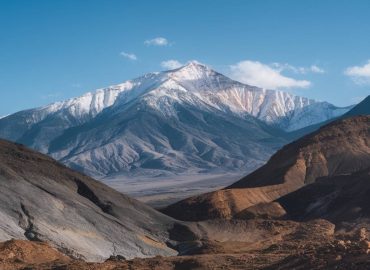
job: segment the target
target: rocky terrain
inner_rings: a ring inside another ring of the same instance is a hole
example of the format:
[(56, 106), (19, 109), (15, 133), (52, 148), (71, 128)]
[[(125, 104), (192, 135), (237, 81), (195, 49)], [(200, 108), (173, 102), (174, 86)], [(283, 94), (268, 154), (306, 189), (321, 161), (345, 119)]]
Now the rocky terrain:
[(113, 256), (102, 263), (89, 263), (68, 257), (43, 242), (33, 242), (21, 240), (12, 240), (0, 244), (0, 264), (3, 270), (26, 269), (35, 269), (96, 270), (131, 269), (146, 270), (155, 269), (160, 270), (199, 269), (312, 269), (367, 269), (370, 265), (370, 243), (367, 239), (369, 233), (363, 228), (357, 229), (345, 234), (335, 231), (335, 225), (323, 220), (316, 220), (305, 223), (300, 223), (289, 221), (254, 221), (254, 227), (258, 227), (261, 233), (266, 232), (270, 238), (265, 237), (265, 241), (257, 241), (253, 243), (248, 243), (240, 241), (224, 242), (207, 242), (198, 250), (197, 254), (172, 257), (157, 256), (153, 258), (126, 260), (119, 256)]
[(268, 163), (251, 174), (224, 189), (187, 199), (163, 209), (164, 214), (122, 194), (91, 178), (67, 168), (51, 158), (33, 151), (24, 146), (6, 141), (0, 141), (0, 239), (0, 269), (150, 269), (172, 270), (179, 269), (368, 269), (370, 265), (370, 213), (368, 209), (370, 189), (370, 116), (356, 116), (335, 121), (304, 137), (284, 147), (273, 156)]
[[(325, 221), (315, 221), (305, 224), (293, 221), (279, 221), (259, 219), (251, 220), (223, 220), (188, 223), (177, 221), (90, 178), (67, 168), (49, 157), (35, 152), (23, 146), (5, 141), (0, 141), (0, 202), (0, 213), (1, 217), (0, 230), (0, 261), (1, 269), (45, 269), (59, 267), (63, 269), (105, 269), (113, 269), (117, 267), (125, 267), (129, 269), (149, 269), (154, 265), (171, 269), (201, 267), (212, 267), (220, 263), (215, 261), (214, 254), (222, 254), (223, 265), (242, 265), (254, 262), (260, 252), (275, 243), (279, 243), (284, 239), (293, 239), (296, 233), (316, 228), (322, 235), (333, 235), (333, 225)], [(260, 263), (267, 265), (276, 260), (266, 257), (267, 261)], [(253, 257), (241, 255), (253, 251), (257, 252)], [(139, 259), (128, 260), (139, 257), (156, 257), (148, 260)]]

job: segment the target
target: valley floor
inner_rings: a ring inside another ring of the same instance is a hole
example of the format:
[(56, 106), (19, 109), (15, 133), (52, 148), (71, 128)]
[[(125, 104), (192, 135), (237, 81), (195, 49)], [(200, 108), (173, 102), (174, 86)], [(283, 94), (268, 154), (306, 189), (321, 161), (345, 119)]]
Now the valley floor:
[(216, 190), (222, 188), (231, 184), (242, 177), (244, 174), (228, 173), (218, 174), (198, 174), (182, 175), (150, 177), (130, 176), (118, 176), (111, 178), (101, 180), (102, 182), (119, 191), (137, 199), (155, 208), (160, 208), (189, 197)]

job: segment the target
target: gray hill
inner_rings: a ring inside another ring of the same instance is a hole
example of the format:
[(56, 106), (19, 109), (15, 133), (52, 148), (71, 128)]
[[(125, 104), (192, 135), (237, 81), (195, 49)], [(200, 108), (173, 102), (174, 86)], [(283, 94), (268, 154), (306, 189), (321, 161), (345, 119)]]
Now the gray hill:
[(46, 156), (32, 151), (23, 146), (0, 140), (0, 241), (5, 241), (12, 238), (47, 241), (67, 254), (90, 261), (100, 261), (114, 255), (121, 255), (127, 258), (161, 255), (176, 255), (177, 251), (166, 245), (171, 242), (170, 232), (176, 224), (174, 220), (141, 203), (122, 194), (93, 179), (71, 170)]

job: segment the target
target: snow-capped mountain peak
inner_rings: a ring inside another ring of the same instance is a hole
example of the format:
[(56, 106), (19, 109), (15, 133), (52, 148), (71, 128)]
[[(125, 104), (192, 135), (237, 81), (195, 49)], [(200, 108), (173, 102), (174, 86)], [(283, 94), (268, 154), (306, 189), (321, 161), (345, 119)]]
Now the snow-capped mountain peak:
[(285, 133), (275, 127), (290, 131), (324, 121), (346, 112), (348, 108), (338, 108), (327, 103), (319, 102), (280, 91), (268, 90), (240, 83), (229, 78), (200, 63), (193, 61), (180, 68), (168, 71), (152, 73), (112, 86), (87, 93), (79, 97), (55, 103), (39, 108), (23, 111), (0, 119), (0, 137), (25, 144), (42, 152), (47, 153), (68, 165), (94, 175), (106, 176), (113, 173), (129, 172), (146, 168), (150, 170), (181, 171), (241, 168), (247, 170), (263, 163), (276, 148), (281, 146), (285, 139), (281, 136)]
[(177, 69), (172, 70), (165, 72), (168, 77), (184, 87), (188, 90), (194, 92), (208, 91), (215, 92), (226, 88), (231, 84), (240, 84), (225, 76), (215, 71), (208, 66), (204, 64), (200, 63), (196, 61), (192, 61)]
[(209, 72), (214, 72), (210, 67), (206, 65), (196, 61), (191, 61), (176, 69), (167, 71), (169, 73), (174, 73), (179, 75), (182, 74), (186, 79), (190, 79), (195, 78), (204, 77), (204, 73), (205, 74)]
[[(280, 91), (268, 90), (243, 84), (233, 80), (196, 61), (191, 61), (177, 69), (161, 72), (150, 73), (132, 80), (105, 88), (98, 89), (94, 92), (89, 92), (81, 96), (64, 101), (56, 102), (46, 106), (29, 111), (26, 115), (26, 123), (30, 125), (42, 121), (51, 114), (61, 114), (68, 115), (68, 121), (82, 123), (94, 117), (105, 109), (112, 106), (124, 108), (125, 104), (139, 98), (144, 98), (150, 101), (148, 105), (167, 111), (175, 111), (171, 108), (163, 108), (164, 104), (169, 107), (174, 102), (164, 102), (160, 100), (164, 96), (177, 102), (191, 103), (195, 106), (208, 106), (223, 111), (229, 111), (239, 114), (249, 114), (271, 124), (275, 124), (287, 130), (293, 130), (317, 123), (346, 112), (347, 108), (339, 109), (334, 106), (329, 106), (325, 103), (319, 102)], [(149, 100), (145, 95), (150, 95)], [(326, 112), (321, 116), (322, 111)]]
[(212, 70), (208, 67), (202, 64), (195, 62), (191, 62), (179, 68), (168, 72), (169, 77), (170, 77), (180, 82), (192, 81), (197, 80), (204, 79), (214, 74), (213, 70)]

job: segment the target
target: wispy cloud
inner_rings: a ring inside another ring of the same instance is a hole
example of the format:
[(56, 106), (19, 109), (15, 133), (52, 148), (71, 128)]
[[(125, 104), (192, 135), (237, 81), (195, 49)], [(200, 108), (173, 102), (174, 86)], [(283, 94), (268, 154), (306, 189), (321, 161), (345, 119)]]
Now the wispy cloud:
[(315, 65), (311, 65), (309, 69), (310, 71), (314, 73), (318, 73), (322, 74), (325, 73), (325, 70), (321, 68), (320, 67)]
[(256, 61), (245, 60), (238, 63), (229, 67), (229, 75), (234, 79), (244, 83), (264, 88), (271, 89), (301, 88), (306, 88), (310, 86), (312, 82), (305, 80), (299, 80), (283, 75), (282, 72), (286, 67), (284, 68), (279, 64), (281, 66), (277, 66), (277, 63), (269, 65)]
[(325, 70), (322, 68), (316, 65), (312, 65), (307, 67), (298, 67), (285, 63), (284, 64), (280, 63), (272, 63), (270, 66), (280, 71), (280, 72), (285, 71), (290, 71), (297, 74), (301, 74), (314, 73), (321, 74), (325, 73)]
[(136, 55), (132, 53), (122, 52), (121, 51), (120, 55), (130, 60), (135, 61), (138, 59)]
[(368, 60), (364, 65), (360, 66), (351, 66), (347, 68), (344, 72), (344, 74), (348, 76), (357, 84), (361, 85), (366, 84), (370, 84), (370, 60)]
[(168, 60), (166, 61), (162, 61), (161, 63), (161, 67), (167, 69), (175, 69), (181, 67), (183, 64), (177, 60)]
[(145, 39), (144, 44), (148, 46), (166, 46), (170, 45), (169, 41), (166, 38), (162, 37), (157, 37), (152, 39), (146, 40)]

